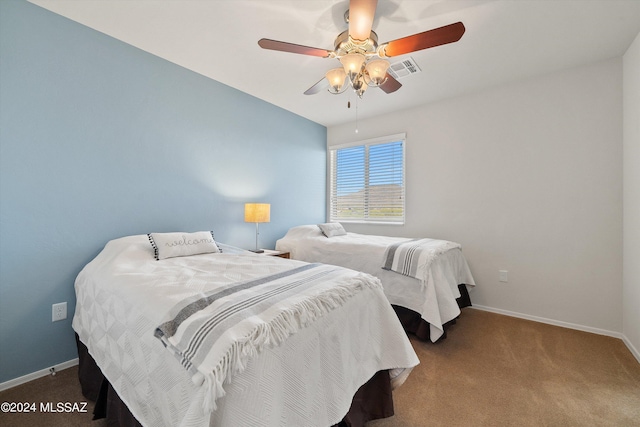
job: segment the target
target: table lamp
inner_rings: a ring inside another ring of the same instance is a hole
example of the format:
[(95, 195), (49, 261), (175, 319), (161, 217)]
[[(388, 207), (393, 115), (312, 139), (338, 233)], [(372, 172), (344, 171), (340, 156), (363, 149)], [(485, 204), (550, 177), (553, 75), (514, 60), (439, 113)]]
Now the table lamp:
[(259, 223), (266, 223), (270, 222), (270, 204), (264, 203), (246, 203), (244, 213), (244, 222), (251, 222), (256, 224), (256, 241), (255, 250), (251, 250), (256, 253), (263, 253), (264, 251), (258, 248)]

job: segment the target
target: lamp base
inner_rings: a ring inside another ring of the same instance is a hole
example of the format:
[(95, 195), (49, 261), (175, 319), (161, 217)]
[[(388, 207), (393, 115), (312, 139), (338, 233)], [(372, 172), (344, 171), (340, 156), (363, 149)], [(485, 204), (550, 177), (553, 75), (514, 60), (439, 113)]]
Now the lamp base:
[(256, 253), (264, 253), (264, 250), (260, 249), (256, 249), (254, 250), (250, 249), (249, 251)]

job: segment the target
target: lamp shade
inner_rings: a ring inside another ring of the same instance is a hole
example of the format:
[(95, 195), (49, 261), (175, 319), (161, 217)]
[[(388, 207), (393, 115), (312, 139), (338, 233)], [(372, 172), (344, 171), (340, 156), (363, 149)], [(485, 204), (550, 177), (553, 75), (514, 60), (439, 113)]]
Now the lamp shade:
[(252, 223), (266, 223), (270, 222), (270, 204), (264, 203), (246, 203), (244, 213), (244, 221)]
[(367, 63), (366, 70), (371, 80), (371, 84), (375, 86), (379, 86), (385, 81), (386, 77), (387, 70), (389, 67), (389, 62), (383, 59), (376, 59), (378, 60), (373, 60)]
[(352, 82), (355, 80), (356, 76), (360, 73), (362, 66), (366, 59), (364, 55), (360, 53), (350, 53), (339, 58), (339, 59), (344, 69), (346, 74)]
[(346, 75), (344, 69), (345, 68), (335, 68), (328, 71), (325, 76), (328, 81), (330, 85), (329, 92), (336, 94), (340, 93), (344, 85), (346, 79)]

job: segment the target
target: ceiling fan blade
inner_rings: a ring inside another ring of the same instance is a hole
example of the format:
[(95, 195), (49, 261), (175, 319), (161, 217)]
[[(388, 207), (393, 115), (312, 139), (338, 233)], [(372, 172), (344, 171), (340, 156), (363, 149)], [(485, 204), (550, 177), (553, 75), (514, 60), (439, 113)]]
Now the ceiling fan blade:
[(325, 78), (323, 78), (315, 84), (304, 92), (305, 95), (312, 95), (318, 93), (323, 90), (328, 89), (329, 85), (329, 81)]
[(279, 41), (268, 39), (263, 38), (258, 41), (259, 46), (265, 49), (287, 52), (305, 55), (320, 57), (324, 58), (329, 57), (331, 52), (324, 49), (317, 48), (304, 46), (286, 42)]
[(465, 31), (465, 28), (462, 22), (452, 24), (423, 32), (392, 41), (388, 42), (384, 48), (384, 54), (388, 57), (396, 56), (446, 44), (456, 42), (461, 38)]
[(363, 41), (367, 40), (370, 36), (378, 0), (350, 0), (349, 11), (349, 31), (348, 33), (353, 39)]
[(402, 85), (401, 83), (397, 81), (394, 77), (387, 73), (385, 82), (381, 85), (378, 87), (388, 94), (397, 91)]

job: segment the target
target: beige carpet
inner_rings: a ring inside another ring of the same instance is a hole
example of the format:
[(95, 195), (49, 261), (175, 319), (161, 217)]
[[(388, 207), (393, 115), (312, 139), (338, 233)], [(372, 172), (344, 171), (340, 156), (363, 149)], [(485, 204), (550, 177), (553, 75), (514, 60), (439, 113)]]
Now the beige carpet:
[[(369, 423), (368, 427), (477, 426), (640, 426), (640, 366), (621, 340), (504, 316), (467, 308), (463, 312), (457, 324), (450, 329), (446, 340), (435, 345), (411, 339), (421, 362), (404, 385), (394, 392), (395, 416)], [(78, 385), (76, 368), (70, 368), (52, 377), (46, 377), (0, 393), (0, 402), (54, 402), (85, 402)], [(81, 426), (104, 427), (104, 421), (91, 421), (92, 404), (88, 404), (89, 413), (68, 413), (0, 414), (0, 426)]]
[[(12, 413), (0, 412), (0, 426), (5, 427), (83, 427), (87, 426), (96, 427), (107, 427), (106, 420), (92, 421), (93, 413), (93, 403), (89, 401), (82, 395), (78, 379), (77, 366), (59, 372), (54, 376), (47, 376), (13, 388), (0, 392), (0, 404), (8, 402), (17, 404), (21, 403), (30, 405), (35, 404), (36, 411), (19, 413)], [(50, 402), (57, 407), (58, 402), (74, 404), (87, 403), (86, 412), (51, 412), (45, 407)], [(41, 410), (41, 404), (45, 405), (44, 411)]]
[(411, 340), (422, 364), (394, 394), (396, 416), (371, 423), (371, 427), (428, 426), (640, 426), (640, 365), (621, 340), (471, 309), (464, 309), (458, 323), (451, 328), (445, 341), (435, 345)]

